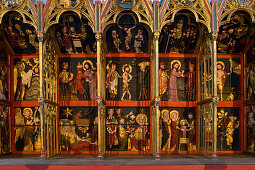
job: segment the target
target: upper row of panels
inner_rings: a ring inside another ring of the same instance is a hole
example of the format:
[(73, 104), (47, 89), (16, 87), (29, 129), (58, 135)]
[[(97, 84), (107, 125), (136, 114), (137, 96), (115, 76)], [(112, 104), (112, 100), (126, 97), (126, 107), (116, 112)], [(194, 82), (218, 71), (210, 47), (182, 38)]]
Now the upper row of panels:
[[(2, 0), (0, 1), (6, 8), (10, 8), (11, 9), (20, 7), (25, 1), (26, 0)], [(228, 0), (228, 4), (232, 7), (249, 7), (252, 5), (253, 1), (254, 0), (244, 0), (240, 1), (234, 0)], [(80, 0), (58, 0), (59, 5), (64, 8), (73, 8), (79, 5), (82, 1)], [(115, 0), (115, 1), (120, 7), (125, 8), (131, 8), (135, 6), (138, 1), (139, 0)], [(196, 4), (198, 0), (184, 0), (186, 1), (180, 0), (174, 0), (173, 2), (178, 5), (181, 6), (192, 6)], [(40, 0), (46, 4), (47, 2), (47, 0)], [(159, 0), (160, 3), (162, 3), (165, 1), (163, 0)], [(96, 0), (91, 0), (92, 3), (96, 2), (94, 1)], [(107, 0), (101, 0), (102, 3)], [(211, 2), (211, 0), (208, 0), (208, 2)], [(35, 0), (34, 2), (36, 3), (37, 1)], [(152, 0), (151, 0), (152, 2), (154, 1)]]
[[(105, 29), (103, 33), (103, 51), (106, 53), (150, 53), (153, 46), (152, 32), (147, 25), (140, 23), (135, 13), (128, 11), (123, 11), (117, 18), (116, 22)], [(59, 53), (65, 54), (80, 53), (96, 53), (96, 42), (95, 35), (88, 21), (84, 16), (80, 17), (74, 13), (69, 12), (61, 15), (59, 23), (54, 25), (49, 29), (48, 33), (52, 32), (49, 37), (58, 47)], [(188, 12), (184, 13), (177, 13), (174, 22), (163, 27), (159, 39), (159, 53), (197, 53), (200, 45), (200, 41), (208, 31), (203, 24), (197, 23), (193, 14)], [(24, 23), (21, 15), (17, 13), (12, 12), (5, 15), (2, 23), (0, 33), (5, 36), (14, 54), (34, 54), (38, 53), (39, 45), (37, 35), (34, 27), (26, 23)], [(218, 39), (218, 52), (223, 53), (242, 53), (248, 41), (248, 37), (252, 34), (253, 25), (251, 24), (249, 15), (245, 13), (237, 13), (232, 16), (230, 23), (221, 26), (220, 29)]]

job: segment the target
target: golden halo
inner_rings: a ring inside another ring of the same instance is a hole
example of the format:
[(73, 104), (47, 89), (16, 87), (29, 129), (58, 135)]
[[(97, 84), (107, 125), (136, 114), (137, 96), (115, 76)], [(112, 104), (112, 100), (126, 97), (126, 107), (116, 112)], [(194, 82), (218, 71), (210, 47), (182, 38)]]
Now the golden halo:
[(223, 69), (222, 70), (226, 69), (225, 68), (225, 64), (221, 61), (219, 61), (218, 60), (217, 65), (220, 64), (222, 65)]
[(16, 68), (17, 66), (17, 65), (22, 64), (23, 66), (22, 72), (25, 68), (25, 63), (20, 61), (16, 63)]
[(83, 65), (84, 72), (85, 71), (86, 71), (85, 67), (85, 63), (89, 63), (91, 66), (92, 71), (93, 69), (93, 63), (89, 60), (85, 60), (82, 65)]
[(164, 113), (164, 112), (168, 112), (169, 115), (169, 110), (165, 109), (161, 111), (161, 116), (163, 119)]
[(31, 115), (33, 115), (33, 112), (31, 108), (26, 108), (24, 109), (23, 110), (23, 115), (26, 111), (30, 111)]
[(178, 60), (173, 60), (170, 65), (172, 70), (173, 66), (173, 65), (176, 61), (179, 65), (178, 71), (181, 67), (181, 62)]
[(132, 71), (132, 66), (127, 64), (123, 65), (122, 68), (123, 74), (125, 72), (124, 68), (127, 66), (128, 66), (130, 70), (129, 73), (133, 72)]
[(177, 118), (179, 116), (179, 112), (176, 110), (172, 110), (170, 113), (170, 117), (172, 120), (172, 114), (175, 113), (177, 114)]
[(141, 113), (139, 114), (138, 114), (136, 118), (136, 122), (138, 123), (139, 117), (143, 117), (141, 116), (145, 117), (145, 123), (147, 123), (147, 116), (145, 114)]

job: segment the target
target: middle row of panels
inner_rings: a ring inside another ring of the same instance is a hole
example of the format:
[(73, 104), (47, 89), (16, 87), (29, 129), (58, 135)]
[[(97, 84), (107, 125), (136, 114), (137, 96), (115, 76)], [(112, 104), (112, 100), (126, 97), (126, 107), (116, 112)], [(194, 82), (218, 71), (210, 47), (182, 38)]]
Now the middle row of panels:
[[(106, 72), (105, 80), (101, 80), (106, 82), (106, 100), (131, 100), (135, 101), (142, 100), (150, 100), (151, 81), (151, 62), (149, 57), (106, 57), (104, 68)], [(73, 57), (63, 57), (62, 55), (59, 59), (58, 83), (59, 81), (59, 100), (62, 101), (66, 100), (71, 101), (96, 100), (97, 78), (96, 58), (94, 57), (89, 58)], [(197, 67), (196, 58), (190, 57), (180, 58), (174, 57), (166, 58), (160, 58), (159, 67), (159, 91), (163, 101), (195, 101), (198, 81), (197, 80)], [(37, 58), (14, 58), (14, 100), (19, 101), (36, 101), (39, 93), (39, 64)], [(218, 72), (223, 73), (217, 79), (217, 85), (220, 86), (218, 94), (222, 94), (222, 100), (240, 100), (240, 74), (241, 66), (238, 70), (232, 67), (233, 63), (236, 65), (240, 65), (240, 59), (234, 57), (231, 61), (229, 58), (222, 58), (218, 60), (217, 66)], [(209, 81), (210, 74), (210, 69), (204, 80)], [(230, 95), (235, 97), (229, 98)]]

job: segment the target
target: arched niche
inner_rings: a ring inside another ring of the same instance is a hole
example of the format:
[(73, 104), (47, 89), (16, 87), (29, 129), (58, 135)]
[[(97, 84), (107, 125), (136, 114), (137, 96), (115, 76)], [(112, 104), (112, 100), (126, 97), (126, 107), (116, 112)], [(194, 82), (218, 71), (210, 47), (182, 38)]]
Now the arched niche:
[(93, 32), (92, 28), (88, 25), (88, 20), (83, 16), (80, 18), (76, 13), (72, 12), (65, 12), (60, 16), (59, 23), (54, 25), (49, 29), (48, 33), (52, 36), (54, 36), (57, 44), (59, 48), (59, 52), (63, 54), (68, 53), (66, 54), (81, 53), (95, 53), (96, 51), (96, 46), (95, 35)]
[(226, 16), (222, 21), (219, 30), (217, 44), (218, 53), (243, 53), (244, 50), (247, 44), (247, 41), (249, 36), (251, 32), (251, 25), (252, 27), (250, 14), (244, 11), (237, 11), (230, 16)]
[(106, 28), (103, 33), (103, 41), (108, 43), (104, 44), (104, 48), (106, 53), (150, 53), (151, 49), (150, 49), (152, 42), (150, 37), (152, 37), (152, 34), (148, 26), (144, 24), (139, 22), (139, 20), (137, 16), (134, 12), (130, 11), (123, 11), (117, 16), (116, 23), (112, 24), (107, 27)]
[(196, 19), (193, 13), (187, 10), (182, 10), (175, 14), (174, 21), (174, 22), (169, 23), (163, 27), (160, 35), (159, 44), (159, 52), (162, 53), (194, 53), (195, 51), (198, 40), (200, 28), (202, 24), (196, 22)]
[(23, 18), (18, 12), (12, 11), (5, 14), (1, 25), (1, 30), (4, 34), (5, 38), (9, 44), (9, 46), (11, 49), (13, 54), (37, 54), (39, 49), (39, 45), (36, 30), (33, 26), (23, 21)]

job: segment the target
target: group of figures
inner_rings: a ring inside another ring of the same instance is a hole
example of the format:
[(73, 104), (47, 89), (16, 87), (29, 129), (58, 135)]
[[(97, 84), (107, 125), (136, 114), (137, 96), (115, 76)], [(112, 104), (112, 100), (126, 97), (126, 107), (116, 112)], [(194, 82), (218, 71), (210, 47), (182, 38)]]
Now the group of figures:
[(255, 152), (255, 105), (249, 105), (251, 106), (247, 106), (247, 112), (248, 110), (247, 119), (247, 148), (249, 152)]
[(41, 150), (41, 146), (40, 129), (40, 116), (39, 109), (40, 108), (37, 107), (33, 108), (15, 108), (15, 137), (14, 141), (16, 145), (16, 150), (19, 151), (37, 151)]
[(218, 52), (223, 53), (240, 53), (245, 47), (249, 33), (249, 28), (247, 24), (246, 22), (245, 24), (245, 16), (236, 14), (231, 17), (230, 23), (224, 25), (220, 27), (218, 38)]
[(247, 69), (247, 100), (255, 100), (255, 64), (252, 64), (248, 66)]
[(66, 107), (68, 108), (61, 108), (60, 119), (60, 151), (95, 151), (97, 150), (98, 140), (98, 122), (97, 113), (96, 109), (91, 107), (86, 108), (78, 107), (70, 107), (72, 108)]
[[(195, 97), (196, 85), (196, 78), (195, 65), (194, 61), (189, 61), (188, 66), (188, 70), (185, 74), (184, 71), (185, 70), (181, 70), (182, 66), (180, 60), (172, 60), (170, 63), (170, 69), (169, 71), (166, 67), (166, 62), (162, 61), (158, 64), (160, 65), (159, 72), (159, 92), (162, 99), (163, 100), (174, 101), (178, 101), (180, 97), (178, 93), (179, 90), (180, 92), (180, 86), (178, 89), (178, 86), (184, 85), (184, 87), (183, 92), (185, 89), (185, 96), (182, 97), (183, 100), (191, 101), (195, 100), (196, 96)], [(182, 77), (186, 78), (186, 82), (177, 83), (177, 79), (179, 78)]]
[(160, 37), (159, 41), (160, 53), (192, 53), (196, 50), (195, 49), (197, 43), (198, 35), (198, 29), (195, 25), (195, 24), (190, 25), (190, 23), (188, 23), (188, 17), (184, 16), (178, 16), (173, 24), (169, 26), (165, 26), (162, 31)]
[(4, 4), (6, 7), (11, 8), (16, 8), (20, 5), (22, 4), (23, 0), (1, 0), (2, 4)]
[[(82, 62), (78, 61), (77, 65), (76, 66), (76, 70), (71, 70), (70, 64), (73, 62), (63, 61), (61, 64), (62, 69), (60, 73), (59, 74), (60, 100), (96, 100), (96, 92), (97, 80), (96, 67), (95, 69), (91, 60), (85, 60)], [(76, 73), (76, 74), (74, 78), (74, 73)]]
[(81, 20), (75, 15), (69, 14), (71, 15), (64, 15), (61, 21), (61, 27), (57, 27), (56, 30), (56, 36), (58, 44), (60, 48), (61, 53), (66, 53), (70, 54), (75, 53), (93, 53), (96, 51), (96, 47), (95, 36), (91, 28), (86, 24)]
[[(123, 67), (119, 67), (117, 66), (121, 64), (117, 61), (110, 60), (106, 67), (107, 74), (106, 77), (106, 81), (107, 99), (111, 100), (115, 100), (118, 98), (119, 84), (119, 79), (121, 79), (122, 83), (122, 91), (121, 100), (122, 100), (126, 99), (126, 95), (128, 95), (128, 100), (132, 100), (132, 93), (134, 94), (135, 89), (137, 91), (136, 98), (139, 100), (148, 100), (150, 95), (149, 90), (149, 82), (150, 77), (149, 76), (150, 74), (149, 69), (150, 63), (146, 61), (136, 64), (137, 59), (133, 59), (132, 64), (125, 64), (121, 66)], [(121, 68), (122, 72), (123, 72), (121, 76), (117, 71)], [(134, 85), (132, 89), (130, 89), (130, 84)], [(139, 71), (137, 70), (137, 66), (139, 67)], [(133, 69), (135, 73), (131, 73)], [(133, 79), (137, 79), (136, 81)], [(138, 89), (134, 88), (137, 87)]]
[(34, 28), (30, 25), (25, 23), (23, 23), (22, 18), (20, 15), (16, 14), (11, 14), (13, 15), (9, 17), (8, 20), (4, 21), (5, 35), (11, 47), (15, 54), (33, 54), (38, 53), (39, 49), (39, 45), (37, 35)]
[(184, 118), (180, 120), (181, 116), (177, 110), (173, 110), (165, 109), (161, 111), (160, 124), (161, 145), (161, 150), (164, 151), (174, 151), (187, 150), (192, 151), (196, 150), (196, 131), (195, 118), (193, 113), (192, 112), (186, 113), (188, 114), (185, 118), (183, 113), (182, 118)]
[(107, 110), (106, 125), (106, 146), (107, 150), (112, 151), (146, 151), (150, 150), (150, 128), (149, 124), (150, 120), (148, 118), (148, 109), (142, 108), (139, 113), (134, 113), (134, 111), (130, 108), (124, 108), (126, 109), (118, 108), (110, 108)]
[(217, 115), (217, 150), (238, 150), (239, 148), (239, 129), (240, 121), (238, 121), (238, 119), (237, 114), (232, 111), (231, 113), (225, 111), (225, 109), (218, 109), (220, 110)]
[(38, 58), (21, 58), (23, 59), (18, 59), (14, 60), (15, 64), (13, 72), (14, 88), (14, 97), (16, 101), (24, 101), (22, 100), (29, 101), (37, 101), (40, 93), (40, 87), (39, 62)]
[(9, 111), (8, 107), (4, 106), (0, 106), (0, 154), (5, 154), (10, 153), (10, 131), (9, 127), (10, 129), (9, 122)]

